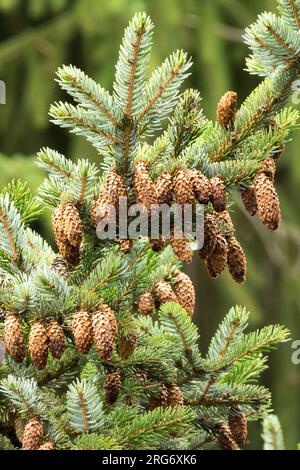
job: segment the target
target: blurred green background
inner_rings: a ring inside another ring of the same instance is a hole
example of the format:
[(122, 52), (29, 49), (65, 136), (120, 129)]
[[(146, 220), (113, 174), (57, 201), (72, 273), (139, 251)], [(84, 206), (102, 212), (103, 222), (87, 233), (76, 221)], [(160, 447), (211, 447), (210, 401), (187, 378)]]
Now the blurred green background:
[[(241, 102), (257, 84), (258, 80), (243, 71), (248, 51), (242, 40), (243, 29), (254, 21), (259, 11), (276, 9), (276, 0), (105, 0), (0, 0), (0, 78), (7, 86), (6, 105), (0, 105), (0, 189), (13, 177), (22, 177), (35, 191), (44, 176), (34, 163), (34, 156), (41, 146), (49, 146), (73, 158), (98, 158), (93, 148), (81, 138), (73, 136), (48, 122), (48, 108), (53, 101), (66, 98), (60, 91), (54, 80), (55, 71), (59, 65), (73, 63), (110, 90), (123, 29), (136, 11), (147, 10), (156, 26), (151, 66), (156, 66), (176, 48), (184, 48), (193, 58), (192, 75), (186, 85), (197, 88), (202, 92), (204, 109), (209, 118), (214, 118), (217, 101), (229, 89), (237, 90)], [(293, 340), (300, 339), (300, 247), (299, 202), (300, 168), (298, 153), (300, 131), (291, 143), (279, 166), (277, 186), (281, 198), (284, 222), (278, 233), (268, 233), (258, 222), (245, 215), (238, 198), (234, 216), (239, 238), (247, 254), (249, 274), (245, 286), (236, 286), (226, 273), (219, 281), (211, 281), (197, 257), (188, 272), (192, 274), (198, 293), (197, 321), (200, 327), (203, 351), (207, 349), (208, 342), (218, 323), (232, 304), (242, 304), (252, 311), (252, 329), (271, 323), (283, 323), (291, 329)], [(269, 371), (264, 374), (264, 381), (273, 390), (274, 408), (282, 422), (285, 432), (287, 447), (292, 450), (300, 439), (300, 366), (292, 365), (291, 342), (272, 354)], [(251, 427), (251, 448), (261, 448), (260, 427), (255, 425)], [(53, 242), (49, 224), (49, 213), (38, 225), (48, 239)]]

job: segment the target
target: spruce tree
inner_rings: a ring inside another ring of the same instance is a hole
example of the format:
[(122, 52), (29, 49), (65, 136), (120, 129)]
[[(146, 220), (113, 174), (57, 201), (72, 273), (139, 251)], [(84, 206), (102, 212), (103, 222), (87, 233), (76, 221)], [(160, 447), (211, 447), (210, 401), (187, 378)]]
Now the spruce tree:
[[(96, 229), (100, 221), (114, 219), (113, 209), (119, 209), (123, 198), (143, 205), (147, 221), (154, 205), (178, 203), (204, 207), (204, 246), (193, 255), (206, 264), (209, 275), (217, 279), (227, 267), (235, 282), (242, 283), (246, 280), (246, 259), (230, 216), (233, 193), (238, 191), (250, 216), (258, 215), (268, 230), (277, 230), (281, 220), (280, 205), (274, 184), (277, 161), (283, 154), (291, 132), (298, 127), (299, 113), (287, 105), (300, 71), (300, 0), (278, 0), (279, 14), (264, 13), (246, 32), (245, 39), (252, 53), (247, 62), (249, 72), (263, 76), (263, 80), (239, 108), (236, 92), (227, 92), (218, 103), (216, 122), (207, 121), (202, 111), (200, 94), (194, 90), (181, 91), (184, 80), (190, 72), (191, 62), (183, 51), (176, 51), (148, 78), (153, 25), (146, 13), (137, 13), (124, 32), (112, 95), (74, 66), (64, 66), (57, 71), (57, 81), (76, 103), (56, 103), (49, 109), (53, 122), (85, 137), (99, 152), (99, 165), (84, 160), (72, 161), (53, 149), (43, 148), (38, 155), (38, 165), (50, 172), (35, 198), (23, 182), (13, 181), (0, 194), (1, 352), (0, 377), (0, 448), (33, 450), (72, 449), (205, 449), (213, 446), (234, 451), (247, 444), (247, 421), (263, 419), (271, 409), (271, 393), (257, 382), (267, 366), (267, 351), (288, 338), (289, 332), (280, 325), (267, 326), (258, 331), (247, 332), (249, 313), (237, 305), (228, 312), (212, 340), (205, 357), (199, 351), (199, 333), (193, 322), (195, 295), (193, 284), (182, 270), (183, 264), (192, 261), (193, 252), (187, 235), (176, 236), (174, 226), (169, 238), (147, 236), (135, 241), (117, 234), (116, 240), (100, 240)], [(46, 207), (53, 211), (52, 220), (58, 254), (30, 227)]]

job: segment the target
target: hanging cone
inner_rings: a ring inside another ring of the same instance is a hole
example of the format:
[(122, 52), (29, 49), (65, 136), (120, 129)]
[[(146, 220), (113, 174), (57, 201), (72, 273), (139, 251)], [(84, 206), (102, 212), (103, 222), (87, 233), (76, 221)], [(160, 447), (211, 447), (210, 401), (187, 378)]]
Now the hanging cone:
[(218, 104), (217, 111), (217, 121), (221, 126), (227, 130), (232, 129), (234, 122), (236, 114), (237, 104), (237, 92), (229, 91), (222, 97)]
[(48, 357), (48, 339), (46, 330), (42, 323), (37, 321), (33, 323), (30, 329), (28, 347), (30, 356), (33, 363), (36, 368), (40, 370), (44, 368), (46, 365)]
[(158, 281), (157, 281), (154, 287), (154, 293), (158, 300), (160, 304), (163, 304), (167, 302), (173, 302), (178, 303), (178, 300), (175, 293), (173, 291), (171, 286), (166, 281), (162, 280)]
[(212, 253), (215, 247), (218, 233), (218, 229), (216, 219), (213, 215), (209, 214), (205, 214), (204, 219), (204, 241), (202, 249), (199, 252), (200, 258), (204, 259)]
[(181, 262), (186, 263), (188, 264), (192, 262), (193, 255), (193, 251), (190, 245), (190, 243), (186, 236), (183, 234), (178, 235), (178, 233), (175, 233), (171, 235), (170, 240), (172, 248), (174, 253)]
[(192, 282), (190, 278), (184, 272), (179, 272), (174, 280), (175, 286), (174, 292), (177, 297), (178, 301), (185, 309), (189, 314), (192, 318), (195, 308), (195, 290)]
[(67, 240), (73, 247), (79, 248), (82, 240), (83, 234), (83, 225), (78, 211), (74, 203), (68, 203), (63, 206), (63, 224), (64, 222), (63, 230)]
[(55, 448), (53, 442), (49, 441), (47, 442), (46, 442), (39, 447), (38, 450), (54, 450)]
[(176, 203), (181, 205), (188, 204), (193, 204), (195, 200), (192, 181), (191, 182), (190, 174), (189, 170), (178, 170), (174, 177), (174, 191)]
[(242, 284), (246, 281), (247, 273), (247, 262), (246, 257), (242, 248), (240, 244), (233, 235), (227, 241), (228, 248), (227, 259), (227, 263), (230, 273), (232, 277), (237, 283)]
[(101, 360), (107, 362), (111, 361), (114, 348), (118, 332), (118, 329), (116, 320), (115, 315), (111, 308), (107, 305), (102, 305), (97, 312), (93, 315), (92, 319), (93, 331), (93, 337), (95, 346)]
[(211, 190), (211, 201), (215, 211), (218, 212), (222, 212), (226, 210), (227, 200), (227, 195), (225, 186), (221, 178), (217, 176), (215, 176), (210, 180)]
[(58, 323), (57, 321), (53, 320), (52, 320), (47, 327), (46, 332), (47, 332), (48, 342), (48, 346), (51, 353), (54, 358), (59, 359), (62, 355), (64, 351), (65, 347), (65, 337), (63, 329)]
[(239, 411), (233, 410), (232, 409), (232, 414), (230, 414), (229, 419), (229, 425), (231, 433), (234, 439), (239, 446), (243, 446), (246, 444), (248, 436), (248, 432), (247, 419), (245, 414)]
[(184, 404), (184, 398), (182, 393), (180, 389), (177, 385), (174, 385), (168, 389), (168, 406), (173, 406), (171, 407), (178, 406), (183, 406)]
[(129, 358), (134, 351), (136, 347), (137, 342), (137, 338), (136, 335), (132, 334), (130, 336), (126, 337), (122, 337), (119, 342), (119, 346), (118, 351), (121, 358), (125, 360)]
[(194, 194), (198, 202), (201, 204), (207, 205), (210, 200), (211, 192), (210, 180), (199, 171), (197, 170), (193, 170), (191, 171), (190, 172), (190, 176), (193, 187)]
[(255, 216), (258, 211), (256, 196), (254, 188), (250, 185), (247, 189), (243, 190), (241, 190), (241, 195), (244, 206), (246, 210), (249, 214), (251, 216)]
[(138, 304), (138, 311), (140, 315), (145, 315), (143, 316), (152, 315), (155, 308), (154, 300), (151, 293), (150, 292), (146, 292), (139, 297)]
[(111, 405), (115, 403), (118, 397), (121, 387), (121, 378), (119, 370), (115, 370), (107, 373), (105, 377), (103, 388), (104, 388), (104, 394), (106, 402)]
[(166, 204), (170, 205), (172, 200), (173, 192), (173, 179), (170, 173), (166, 172), (164, 172), (159, 176), (155, 182), (156, 186), (156, 190), (159, 204)]
[(276, 170), (276, 164), (273, 158), (274, 157), (269, 157), (263, 161), (262, 168), (262, 172), (270, 179), (274, 182), (275, 178)]
[(26, 424), (24, 428), (22, 443), (22, 450), (37, 450), (42, 443), (44, 432), (43, 426), (41, 420), (37, 417), (32, 417)]
[(22, 443), (24, 431), (26, 423), (26, 421), (25, 420), (18, 417), (14, 421), (14, 431), (15, 429), (16, 436), (19, 442)]
[(87, 354), (91, 347), (93, 341), (92, 330), (92, 323), (88, 311), (84, 309), (81, 309), (72, 315), (71, 322), (71, 329), (75, 344), (78, 351), (83, 354)]
[(272, 231), (277, 230), (279, 226), (281, 221), (281, 215), (280, 204), (279, 199), (272, 181), (264, 174), (258, 174), (255, 178), (254, 184), (259, 215), (262, 223), (266, 226), (267, 229)]
[(143, 204), (148, 212), (150, 211), (152, 205), (158, 205), (158, 198), (156, 190), (156, 185), (152, 180), (150, 175), (148, 171), (148, 167), (146, 163), (141, 161), (136, 164), (134, 172), (134, 176), (133, 181), (136, 198), (137, 203)]
[(149, 400), (149, 409), (152, 410), (158, 407), (166, 407), (168, 404), (169, 391), (165, 384), (162, 381), (159, 386), (159, 390), (158, 395), (157, 397), (151, 397)]
[(69, 271), (68, 266), (65, 260), (62, 256), (57, 256), (54, 260), (51, 266), (51, 268), (65, 280), (67, 280), (69, 277)]
[(18, 316), (12, 313), (5, 316), (4, 324), (3, 337), (5, 345), (6, 350), (13, 360), (18, 363), (22, 362), (25, 356), (25, 341), (23, 332)]
[(234, 451), (239, 450), (239, 448), (233, 437), (229, 427), (226, 425), (219, 425), (217, 429), (218, 435), (217, 433), (217, 438), (218, 444), (221, 450)]
[(131, 251), (133, 243), (131, 239), (130, 241), (129, 239), (127, 240), (120, 240), (118, 241), (120, 248), (121, 252), (125, 254), (129, 254)]
[(77, 266), (80, 260), (79, 249), (78, 247), (74, 247), (67, 241), (64, 242), (57, 242), (57, 245), (60, 253), (63, 257), (70, 268)]
[(221, 275), (225, 268), (227, 263), (228, 246), (225, 238), (219, 233), (216, 238), (216, 243), (213, 251), (207, 256), (206, 261), (206, 265), (209, 275), (213, 278), (217, 278)]
[(52, 227), (54, 232), (56, 243), (58, 244), (66, 241), (66, 235), (64, 229), (64, 221), (65, 223), (64, 214), (64, 204), (60, 204), (54, 211), (52, 217)]

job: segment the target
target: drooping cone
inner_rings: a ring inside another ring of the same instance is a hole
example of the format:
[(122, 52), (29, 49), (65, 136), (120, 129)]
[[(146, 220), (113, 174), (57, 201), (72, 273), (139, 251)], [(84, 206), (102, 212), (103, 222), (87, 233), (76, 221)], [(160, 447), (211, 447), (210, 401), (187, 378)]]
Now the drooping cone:
[(261, 173), (256, 176), (254, 184), (259, 215), (262, 222), (268, 230), (275, 231), (279, 226), (281, 221), (281, 217), (280, 202), (273, 183), (265, 174)]
[(237, 283), (242, 284), (246, 281), (247, 273), (247, 262), (245, 254), (240, 244), (233, 235), (227, 241), (228, 248), (227, 261), (229, 271), (232, 277)]
[(6, 349), (8, 353), (13, 359), (15, 362), (19, 363), (23, 361), (25, 354), (25, 341), (23, 331), (19, 320), (16, 314), (11, 313), (5, 316), (4, 324), (3, 337)]
[(209, 202), (211, 194), (211, 188), (209, 179), (199, 171), (197, 170), (192, 170), (191, 172), (190, 170), (190, 175), (193, 187), (194, 194), (198, 202), (205, 205)]
[(165, 384), (162, 381), (159, 386), (159, 392), (157, 397), (151, 397), (149, 400), (149, 409), (152, 410), (158, 407), (164, 407), (168, 405), (169, 391)]
[(174, 385), (168, 389), (168, 406), (180, 406), (184, 405), (184, 398), (182, 393), (180, 389), (177, 385)]
[(219, 232), (216, 238), (216, 243), (213, 251), (207, 256), (206, 261), (206, 265), (209, 275), (213, 278), (217, 278), (221, 275), (225, 268), (227, 264), (228, 245), (226, 239)]
[(246, 210), (249, 214), (251, 217), (255, 216), (258, 211), (256, 196), (254, 188), (250, 185), (247, 189), (243, 190), (241, 190), (241, 195), (244, 206)]
[(237, 92), (229, 91), (222, 97), (218, 104), (217, 111), (217, 121), (221, 126), (227, 130), (232, 128), (235, 118), (237, 106)]
[(107, 362), (111, 361), (113, 352), (115, 346), (118, 330), (116, 318), (114, 313), (111, 308), (107, 305), (102, 305), (98, 310), (92, 317), (93, 335), (94, 344), (101, 360)]
[(192, 318), (195, 308), (195, 290), (192, 282), (190, 278), (185, 273), (181, 272), (177, 274), (177, 275), (174, 281), (175, 283), (175, 294), (177, 297), (178, 301), (185, 309), (190, 315)]
[(138, 311), (140, 315), (145, 315), (143, 316), (152, 315), (153, 312), (155, 308), (155, 305), (154, 300), (151, 293), (150, 292), (146, 292), (139, 297), (138, 304)]
[(160, 304), (163, 304), (167, 302), (177, 302), (178, 304), (178, 300), (176, 295), (172, 289), (171, 285), (166, 282), (167, 281), (161, 280), (155, 284), (154, 291), (154, 293), (158, 300)]
[(262, 167), (262, 172), (269, 178), (274, 182), (275, 178), (276, 170), (276, 164), (273, 157), (268, 157), (268, 158), (264, 160)]
[(225, 186), (221, 178), (217, 176), (215, 176), (210, 180), (211, 190), (211, 201), (214, 208), (216, 212), (221, 212), (225, 211), (227, 203), (227, 195)]
[(54, 211), (52, 217), (52, 225), (55, 237), (56, 242), (57, 244), (66, 242), (66, 237), (64, 224), (65, 220), (64, 215), (64, 204), (60, 204)]
[(137, 342), (137, 338), (135, 334), (131, 334), (130, 336), (126, 337), (122, 337), (119, 342), (119, 346), (118, 351), (121, 358), (125, 360), (129, 358), (135, 349), (136, 347)]
[(73, 246), (79, 248), (82, 240), (83, 234), (83, 227), (81, 219), (78, 211), (74, 203), (68, 203), (63, 206), (64, 231), (64, 232), (69, 243)]
[(108, 222), (113, 216), (110, 205), (117, 211), (119, 204), (119, 198), (127, 195), (126, 189), (123, 177), (117, 173), (113, 168), (109, 173), (107, 177), (105, 185), (97, 200), (93, 204), (90, 216), (91, 216), (91, 222), (93, 227), (96, 228), (98, 223), (105, 218)]
[(163, 172), (157, 179), (155, 183), (156, 183), (156, 190), (159, 204), (170, 204), (172, 200), (174, 183), (173, 185), (173, 178), (171, 174), (167, 172)]
[(215, 247), (218, 233), (218, 228), (217, 224), (216, 219), (213, 215), (209, 214), (205, 214), (204, 221), (204, 241), (202, 249), (199, 252), (199, 254), (202, 259), (206, 259), (206, 257), (212, 253)]
[(86, 309), (81, 309), (72, 315), (71, 322), (71, 329), (75, 344), (78, 351), (83, 354), (87, 354), (92, 346), (93, 340), (92, 324), (90, 316)]
[(156, 190), (156, 186), (151, 177), (149, 173), (147, 164), (143, 161), (139, 161), (135, 166), (133, 182), (137, 202), (144, 205), (147, 211), (150, 211), (152, 205), (158, 205), (158, 198)]
[(174, 192), (176, 203), (181, 205), (188, 204), (193, 204), (195, 198), (193, 189), (193, 185), (191, 179), (189, 170), (178, 170), (174, 177)]
[(52, 320), (47, 327), (46, 332), (47, 332), (48, 342), (48, 346), (51, 353), (54, 358), (59, 359), (62, 355), (64, 351), (65, 347), (65, 337), (63, 329), (56, 320)]
[(46, 442), (39, 447), (38, 450), (55, 450), (55, 448), (53, 442), (49, 441), (47, 442)]
[(243, 446), (246, 444), (248, 435), (247, 419), (245, 414), (241, 412), (235, 412), (237, 413), (232, 413), (229, 417), (229, 425), (231, 433), (234, 439), (239, 446)]
[(44, 368), (46, 365), (48, 357), (48, 339), (46, 330), (42, 323), (38, 321), (34, 322), (30, 328), (28, 348), (30, 356), (33, 363), (36, 368), (40, 370)]
[(170, 241), (171, 245), (173, 249), (174, 253), (181, 262), (186, 263), (188, 264), (192, 262), (193, 255), (193, 251), (190, 245), (190, 243), (188, 239), (184, 234), (180, 234), (175, 232), (175, 233), (171, 234)]
[(75, 247), (72, 245), (67, 241), (63, 242), (57, 242), (57, 244), (60, 254), (62, 255), (66, 262), (68, 266), (73, 267), (77, 266), (80, 260), (79, 247)]
[(44, 432), (43, 426), (41, 420), (37, 417), (32, 417), (26, 424), (24, 428), (22, 443), (22, 450), (37, 450), (42, 443)]
[(51, 266), (52, 269), (64, 279), (67, 280), (69, 276), (69, 271), (68, 266), (65, 260), (62, 256), (57, 256), (54, 260)]
[(238, 450), (239, 450), (239, 448), (236, 442), (233, 437), (229, 427), (226, 425), (219, 425), (218, 428), (217, 433), (218, 431), (217, 438), (218, 444), (221, 450), (233, 451)]
[(58, 249), (68, 265), (73, 266), (77, 265), (79, 261), (79, 248), (82, 240), (83, 232), (83, 227), (78, 210), (74, 203), (65, 203), (58, 206), (55, 210), (52, 217), (52, 224)]
[(104, 388), (104, 394), (106, 402), (111, 405), (115, 403), (118, 397), (121, 387), (121, 378), (119, 370), (115, 370), (107, 373), (105, 377), (103, 388)]
[(131, 251), (133, 243), (131, 239), (130, 241), (129, 239), (127, 240), (120, 240), (118, 241), (120, 248), (121, 252), (125, 254), (129, 254)]

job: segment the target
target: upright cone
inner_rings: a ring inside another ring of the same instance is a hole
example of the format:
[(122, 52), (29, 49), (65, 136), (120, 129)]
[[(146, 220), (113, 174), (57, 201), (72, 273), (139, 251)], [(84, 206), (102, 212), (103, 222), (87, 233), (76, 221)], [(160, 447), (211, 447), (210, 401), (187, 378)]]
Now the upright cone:
[(46, 329), (40, 321), (35, 321), (32, 325), (30, 329), (28, 346), (31, 359), (36, 368), (40, 370), (44, 368), (46, 365), (48, 357), (48, 339)]
[(195, 307), (195, 290), (192, 282), (190, 278), (184, 272), (179, 272), (176, 277), (174, 281), (175, 285), (175, 294), (177, 297), (178, 301), (185, 309), (190, 315), (192, 317), (194, 313)]
[(86, 309), (81, 309), (72, 315), (71, 322), (71, 329), (76, 347), (79, 352), (83, 354), (87, 354), (91, 347), (93, 341), (92, 330), (92, 324), (90, 316)]
[(22, 441), (22, 450), (37, 450), (42, 443), (44, 432), (43, 426), (41, 420), (37, 417), (32, 417), (26, 424), (24, 428), (23, 436)]
[(18, 363), (22, 362), (25, 356), (25, 340), (22, 328), (18, 317), (16, 314), (10, 313), (5, 316), (3, 333), (5, 346), (8, 353), (13, 359), (14, 361)]

